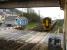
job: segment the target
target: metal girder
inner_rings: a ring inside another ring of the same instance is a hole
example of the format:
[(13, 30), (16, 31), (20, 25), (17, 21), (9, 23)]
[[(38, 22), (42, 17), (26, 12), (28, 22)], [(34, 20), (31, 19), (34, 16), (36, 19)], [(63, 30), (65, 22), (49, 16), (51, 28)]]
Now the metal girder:
[(15, 1), (11, 0), (7, 0), (9, 1), (0, 1), (0, 8), (21, 8), (25, 7), (23, 8), (32, 7), (59, 7), (60, 6), (57, 0), (13, 0)]
[(0, 0), (0, 2), (26, 2), (33, 1), (31, 2), (36, 1), (58, 1), (56, 0)]

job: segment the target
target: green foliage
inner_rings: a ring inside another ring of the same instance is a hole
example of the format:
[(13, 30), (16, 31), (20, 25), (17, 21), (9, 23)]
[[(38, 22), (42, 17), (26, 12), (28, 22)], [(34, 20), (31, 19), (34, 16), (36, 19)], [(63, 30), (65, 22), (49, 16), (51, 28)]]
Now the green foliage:
[(33, 13), (28, 14), (30, 13), (23, 13), (24, 17), (27, 17), (30, 23), (31, 22), (39, 22), (40, 20), (40, 18), (37, 14)]
[(22, 14), (22, 11), (20, 11), (16, 9), (12, 8), (14, 9), (10, 8), (12, 9), (8, 9), (12, 12), (16, 12), (18, 14)]
[(34, 23), (33, 22), (29, 23), (26, 27), (26, 29), (32, 29), (37, 26), (35, 25), (38, 23)]
[(57, 22), (57, 26), (59, 27), (63, 27), (64, 21), (63, 19), (58, 19)]
[(13, 8), (14, 9), (8, 9), (12, 12), (14, 12), (18, 15), (19, 14), (23, 14), (24, 17), (28, 18), (29, 22), (40, 22), (40, 17), (33, 9), (29, 8), (27, 8), (27, 12), (23, 12)]
[(60, 33), (64, 31), (63, 30), (64, 19), (58, 19), (57, 18), (56, 23), (53, 28), (52, 32), (54, 32), (58, 30), (58, 28)]
[(36, 14), (38, 13), (35, 13), (35, 12), (31, 10), (31, 12), (23, 13), (23, 16), (27, 18), (28, 18), (29, 22), (40, 22), (40, 16)]

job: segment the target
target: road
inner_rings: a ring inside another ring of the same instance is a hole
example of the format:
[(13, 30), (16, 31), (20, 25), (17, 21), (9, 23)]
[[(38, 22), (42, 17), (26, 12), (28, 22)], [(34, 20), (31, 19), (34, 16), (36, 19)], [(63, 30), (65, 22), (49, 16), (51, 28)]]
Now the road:
[[(2, 50), (6, 49), (4, 50), (47, 50), (48, 42), (49, 37), (51, 37), (56, 36), (56, 34), (44, 32), (39, 32), (26, 30), (16, 30), (11, 27), (7, 27), (9, 28), (1, 28), (0, 31), (0, 49)], [(62, 40), (61, 43), (63, 45), (63, 34), (57, 34), (58, 39), (59, 38)], [(62, 46), (62, 47), (63, 47), (64, 46)]]

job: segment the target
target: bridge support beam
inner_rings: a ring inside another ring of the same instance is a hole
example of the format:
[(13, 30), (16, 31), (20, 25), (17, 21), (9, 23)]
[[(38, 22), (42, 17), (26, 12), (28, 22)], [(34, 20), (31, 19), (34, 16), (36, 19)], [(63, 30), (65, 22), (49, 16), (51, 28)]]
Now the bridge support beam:
[(67, 0), (65, 0), (64, 9), (64, 50), (67, 50), (66, 43), (67, 45)]

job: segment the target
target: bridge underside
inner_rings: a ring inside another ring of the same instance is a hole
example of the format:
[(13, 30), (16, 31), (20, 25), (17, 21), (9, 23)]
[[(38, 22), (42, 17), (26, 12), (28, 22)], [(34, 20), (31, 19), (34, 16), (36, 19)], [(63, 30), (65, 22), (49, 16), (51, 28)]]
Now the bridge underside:
[[(25, 8), (30, 7), (60, 7), (61, 2), (60, 2), (57, 0), (27, 0), (29, 1), (25, 0), (7, 0), (9, 1), (5, 0), (4, 1), (0, 1), (0, 8), (21, 8), (25, 7), (23, 8), (27, 7)], [(60, 3), (60, 4), (59, 5), (59, 3)]]

